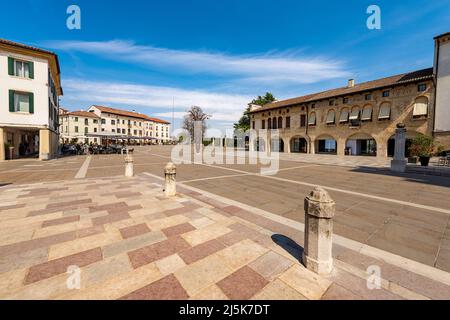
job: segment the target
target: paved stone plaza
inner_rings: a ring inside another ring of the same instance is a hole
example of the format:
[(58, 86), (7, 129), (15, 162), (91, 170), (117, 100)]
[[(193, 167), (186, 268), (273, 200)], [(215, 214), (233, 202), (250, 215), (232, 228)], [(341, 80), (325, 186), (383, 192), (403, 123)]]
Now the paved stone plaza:
[[(260, 176), (258, 166), (244, 165), (178, 165), (178, 197), (166, 199), (162, 191), (163, 168), (170, 159), (170, 147), (146, 147), (137, 149), (134, 155), (136, 178), (124, 178), (124, 156), (110, 155), (70, 157), (44, 163), (32, 160), (0, 163), (0, 297), (4, 299), (177, 299), (426, 299), (450, 299), (450, 253), (448, 178), (416, 175), (393, 175), (381, 168), (329, 166), (303, 162), (299, 159), (280, 161), (280, 172), (273, 176)], [(303, 248), (303, 199), (315, 185), (325, 186), (337, 204), (334, 244), (335, 269), (332, 275), (323, 278), (305, 269), (299, 261)], [(380, 266), (382, 280), (380, 290), (368, 290), (366, 281), (368, 266)], [(67, 289), (67, 268), (72, 265), (81, 267), (81, 290)]]

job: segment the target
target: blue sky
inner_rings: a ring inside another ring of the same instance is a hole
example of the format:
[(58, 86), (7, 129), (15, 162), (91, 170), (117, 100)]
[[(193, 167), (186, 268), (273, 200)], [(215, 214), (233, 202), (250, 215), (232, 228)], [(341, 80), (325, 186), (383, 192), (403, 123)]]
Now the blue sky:
[[(192, 104), (200, 106), (213, 116), (209, 126), (221, 129), (230, 127), (253, 97), (271, 91), (279, 100), (345, 85), (348, 78), (354, 78), (359, 82), (433, 66), (433, 36), (450, 31), (450, 0), (431, 1), (421, 0), (398, 1), (364, 0), (329, 1), (206, 0), (178, 1), (171, 0), (159, 1), (130, 0), (126, 1), (87, 0), (24, 0), (19, 3), (10, 1), (2, 4), (0, 15), (0, 37), (53, 50), (60, 56), (64, 94), (62, 105), (75, 110), (98, 104), (134, 110), (171, 121), (173, 102), (175, 106), (175, 126), (179, 126), (179, 119)], [(69, 30), (66, 26), (66, 8), (72, 4), (80, 5), (82, 16), (82, 30)], [(382, 30), (369, 30), (366, 26), (366, 8), (374, 3), (381, 8)]]

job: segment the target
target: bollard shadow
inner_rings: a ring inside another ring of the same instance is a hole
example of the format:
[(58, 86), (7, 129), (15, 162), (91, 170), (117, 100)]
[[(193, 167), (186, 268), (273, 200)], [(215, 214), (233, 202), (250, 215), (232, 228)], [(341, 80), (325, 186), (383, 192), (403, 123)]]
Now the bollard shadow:
[(288, 237), (283, 235), (278, 234), (274, 234), (271, 238), (272, 238), (273, 242), (282, 248), (295, 258), (300, 262), (302, 261), (302, 257), (303, 253), (304, 250), (302, 246), (298, 245), (295, 241)]
[(0, 188), (6, 186), (11, 185), (11, 183), (0, 183)]

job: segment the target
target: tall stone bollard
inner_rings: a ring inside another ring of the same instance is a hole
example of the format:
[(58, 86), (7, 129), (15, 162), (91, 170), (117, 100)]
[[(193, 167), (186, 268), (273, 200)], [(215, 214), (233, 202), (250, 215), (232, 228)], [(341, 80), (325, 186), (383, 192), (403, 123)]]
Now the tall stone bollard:
[(304, 251), (302, 260), (307, 269), (319, 274), (329, 274), (332, 270), (333, 266), (332, 251), (332, 243), (333, 223), (332, 219), (335, 213), (335, 203), (324, 189), (320, 187), (316, 187), (305, 199), (305, 232)]
[(394, 158), (391, 162), (391, 171), (396, 172), (405, 172), (406, 170), (407, 162), (405, 158), (406, 131), (405, 125), (400, 123), (397, 126), (395, 137), (395, 149)]
[(133, 177), (134, 175), (134, 161), (132, 156), (128, 154), (125, 158), (125, 176), (128, 177)]
[(176, 195), (176, 166), (172, 163), (168, 163), (165, 168), (165, 186), (164, 190), (165, 194), (167, 197), (171, 197)]

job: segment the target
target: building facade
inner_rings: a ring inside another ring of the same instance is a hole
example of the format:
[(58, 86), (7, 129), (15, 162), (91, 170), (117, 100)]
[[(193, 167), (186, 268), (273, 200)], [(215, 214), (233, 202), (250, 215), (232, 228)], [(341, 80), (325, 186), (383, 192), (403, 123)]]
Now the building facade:
[(418, 134), (433, 135), (443, 147), (450, 150), (450, 94), (449, 71), (450, 65), (449, 34), (436, 37), (436, 58), (435, 67), (358, 84), (350, 79), (346, 87), (339, 88), (282, 101), (277, 101), (261, 107), (253, 105), (250, 114), (252, 129), (259, 130), (259, 137), (249, 142), (252, 150), (267, 150), (294, 153), (316, 153), (346, 155), (366, 155), (384, 158), (393, 155), (395, 146), (394, 136), (397, 123), (406, 124), (408, 143)]
[(48, 51), (5, 40), (0, 39), (0, 107), (0, 155), (0, 161), (11, 158), (15, 159), (21, 157), (38, 157), (42, 160), (47, 160), (56, 156), (58, 152), (59, 130), (59, 98), (63, 93), (60, 78), (60, 69), (57, 55)]
[(83, 111), (76, 111), (74, 112), (67, 112), (61, 115), (60, 116), (61, 123), (60, 130), (61, 141), (64, 143), (81, 142), (91, 144), (97, 144), (101, 142), (99, 137), (93, 137), (89, 134), (99, 134), (101, 130), (101, 118), (96, 115), (95, 113)]

